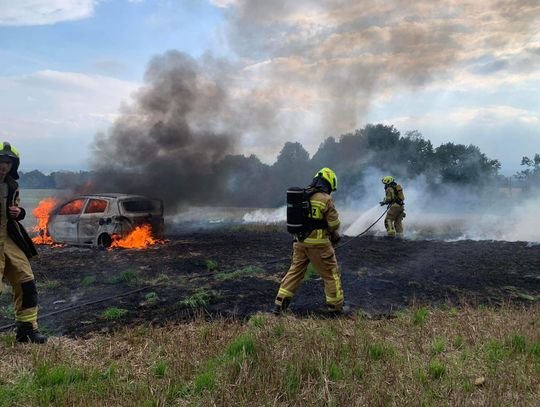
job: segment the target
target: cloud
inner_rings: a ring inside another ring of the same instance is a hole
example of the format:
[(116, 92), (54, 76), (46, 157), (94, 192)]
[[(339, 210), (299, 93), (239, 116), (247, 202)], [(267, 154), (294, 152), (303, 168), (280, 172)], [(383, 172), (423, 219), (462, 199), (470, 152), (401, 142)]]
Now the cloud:
[(93, 15), (94, 9), (99, 0), (19, 0), (15, 1), (5, 0), (0, 0), (0, 26), (26, 26), (54, 24), (60, 22), (77, 20), (87, 18)]
[[(495, 96), (499, 87), (513, 86), (515, 105), (508, 108), (522, 109), (515, 95), (531, 84), (537, 90), (540, 67), (540, 37), (537, 28), (540, 23), (540, 8), (535, 1), (496, 0), (464, 1), (443, 0), (438, 2), (423, 0), (412, 2), (367, 0), (360, 2), (353, 0), (287, 1), (213, 0), (214, 4), (228, 8), (228, 37), (231, 47), (246, 65), (233, 82), (238, 103), (244, 103), (246, 111), (265, 112), (258, 127), (246, 130), (248, 145), (254, 146), (263, 157), (274, 154), (279, 143), (287, 140), (302, 141), (312, 153), (324, 137), (347, 132), (362, 126), (371, 113), (396, 95), (407, 93), (413, 97), (427, 89), (439, 93), (438, 101), (449, 92), (462, 92), (461, 99), (473, 103), (476, 96), (468, 93), (483, 91)], [(386, 118), (411, 116), (406, 103), (388, 112)], [(481, 114), (476, 118), (492, 127), (499, 123), (497, 114)], [(506, 106), (505, 99), (491, 99), (492, 106)], [(525, 114), (523, 120), (531, 120), (531, 115)], [(427, 102), (425, 114), (432, 108)], [(482, 110), (483, 104), (475, 107)]]
[[(81, 153), (88, 150), (87, 145), (93, 140), (95, 133), (105, 129), (116, 119), (121, 104), (141, 85), (104, 76), (47, 70), (43, 70), (27, 75), (0, 77), (0, 128), (2, 137), (12, 141), (20, 150), (25, 152), (25, 165), (56, 168), (66, 165), (79, 166), (85, 161)], [(58, 156), (58, 151), (62, 151), (62, 156)], [(43, 154), (48, 150), (52, 154)]]

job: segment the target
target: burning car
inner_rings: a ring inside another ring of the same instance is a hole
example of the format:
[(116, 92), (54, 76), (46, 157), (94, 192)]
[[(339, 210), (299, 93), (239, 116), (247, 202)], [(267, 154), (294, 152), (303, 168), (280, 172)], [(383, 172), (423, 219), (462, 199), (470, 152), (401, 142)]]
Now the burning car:
[(122, 194), (91, 194), (77, 196), (56, 206), (49, 215), (47, 226), (47, 233), (55, 243), (59, 243), (105, 247), (111, 246), (116, 239), (123, 238), (127, 236), (139, 227), (149, 228), (153, 236), (161, 236), (164, 228), (163, 207), (163, 200), (154, 199), (143, 196)]

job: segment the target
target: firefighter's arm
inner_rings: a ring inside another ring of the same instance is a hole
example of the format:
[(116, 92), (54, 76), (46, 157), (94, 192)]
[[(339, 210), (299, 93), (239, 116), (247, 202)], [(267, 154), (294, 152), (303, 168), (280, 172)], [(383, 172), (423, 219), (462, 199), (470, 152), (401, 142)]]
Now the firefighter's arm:
[(394, 192), (393, 188), (389, 187), (387, 188), (386, 189), (386, 195), (383, 201), (381, 201), (385, 203), (383, 204), (388, 204), (394, 201)]
[(333, 200), (329, 200), (326, 206), (325, 220), (327, 221), (328, 227), (328, 231), (331, 232), (335, 231), (339, 228), (340, 224), (339, 215), (335, 207)]

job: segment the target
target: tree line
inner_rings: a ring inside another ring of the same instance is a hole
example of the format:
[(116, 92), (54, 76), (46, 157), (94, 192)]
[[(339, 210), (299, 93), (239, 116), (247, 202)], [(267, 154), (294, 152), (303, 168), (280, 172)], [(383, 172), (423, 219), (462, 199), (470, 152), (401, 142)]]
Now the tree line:
[[(369, 124), (363, 128), (337, 137), (327, 137), (312, 157), (299, 142), (286, 142), (272, 165), (265, 164), (255, 155), (229, 155), (214, 164), (213, 169), (208, 176), (208, 184), (214, 190), (199, 202), (195, 199), (185, 202), (192, 203), (262, 207), (283, 205), (284, 190), (291, 186), (305, 186), (320, 167), (332, 167), (338, 176), (340, 196), (362, 196), (361, 181), (373, 169), (396, 176), (403, 182), (424, 175), (429, 187), (440, 188), (450, 185), (476, 188), (490, 186), (501, 182), (502, 176), (498, 173), (501, 166), (499, 160), (488, 158), (477, 146), (449, 143), (442, 144), (436, 148), (417, 131), (406, 132), (403, 136), (393, 125)], [(72, 172), (56, 172), (46, 175), (36, 170), (21, 174), (21, 186), (28, 188), (71, 188), (91, 183), (99, 185), (99, 174), (90, 171)], [(540, 155), (536, 154), (532, 159), (524, 157), (522, 163), (525, 169), (516, 174), (517, 178), (535, 183), (540, 186)]]

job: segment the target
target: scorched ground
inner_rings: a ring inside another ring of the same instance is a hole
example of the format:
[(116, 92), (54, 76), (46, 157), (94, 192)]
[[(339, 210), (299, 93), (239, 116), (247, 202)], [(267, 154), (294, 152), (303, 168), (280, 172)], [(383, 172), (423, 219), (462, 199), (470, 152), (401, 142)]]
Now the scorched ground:
[[(292, 241), (288, 234), (275, 231), (246, 230), (210, 231), (171, 236), (168, 243), (141, 250), (123, 249), (104, 250), (73, 247), (52, 248), (45, 246), (39, 248), (40, 255), (32, 263), (39, 286), (41, 327), (55, 335), (85, 336), (93, 332), (102, 332), (121, 326), (148, 322), (158, 324), (184, 321), (195, 316), (243, 318), (257, 312), (267, 312), (271, 310), (280, 279), (288, 268)], [(354, 311), (361, 311), (370, 316), (388, 316), (411, 304), (424, 305), (459, 304), (464, 301), (479, 304), (497, 305), (510, 301), (520, 306), (540, 301), (540, 246), (524, 242), (464, 241), (449, 242), (400, 240), (390, 241), (374, 236), (364, 236), (337, 250), (346, 301)], [(291, 304), (291, 312), (302, 316), (314, 312), (323, 305), (322, 281), (315, 277), (305, 281)], [(50, 313), (133, 290), (139, 288), (143, 290), (131, 295), (77, 308), (48, 317)], [(0, 300), (1, 311), (0, 324), (5, 325), (12, 321), (9, 308), (9, 295), (1, 295)], [(125, 310), (120, 318), (108, 319), (103, 312), (113, 307)], [(227, 272), (237, 272), (234, 276), (223, 277)]]

